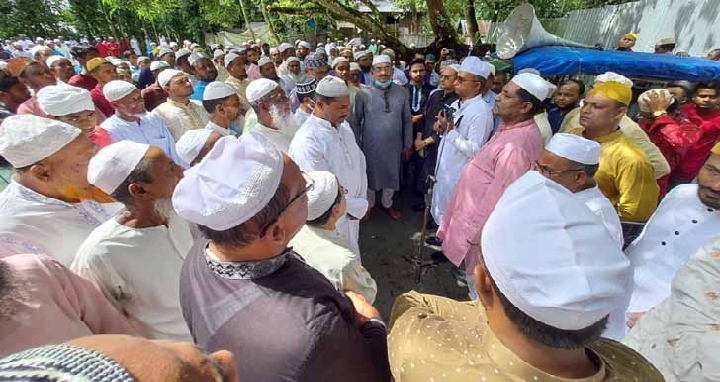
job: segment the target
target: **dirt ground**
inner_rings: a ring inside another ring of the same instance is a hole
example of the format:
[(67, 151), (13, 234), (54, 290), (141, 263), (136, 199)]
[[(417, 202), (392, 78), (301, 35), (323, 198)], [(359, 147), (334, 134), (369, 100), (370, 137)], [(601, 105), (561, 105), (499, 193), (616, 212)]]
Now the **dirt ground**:
[[(421, 278), (420, 283), (416, 282), (416, 272), (411, 260), (417, 251), (417, 247), (420, 240), (423, 214), (411, 210), (411, 196), (405, 193), (395, 195), (395, 207), (404, 214), (401, 221), (393, 221), (383, 212), (377, 209), (373, 213), (370, 220), (361, 224), (360, 233), (360, 245), (363, 265), (371, 274), (378, 284), (378, 295), (374, 304), (379, 310), (385, 319), (389, 319), (392, 306), (396, 297), (405, 292), (412, 290), (463, 300), (467, 300), (467, 289), (459, 287), (450, 273), (451, 263), (445, 263), (428, 269)], [(421, 260), (430, 262), (430, 256), (437, 248), (425, 246)]]

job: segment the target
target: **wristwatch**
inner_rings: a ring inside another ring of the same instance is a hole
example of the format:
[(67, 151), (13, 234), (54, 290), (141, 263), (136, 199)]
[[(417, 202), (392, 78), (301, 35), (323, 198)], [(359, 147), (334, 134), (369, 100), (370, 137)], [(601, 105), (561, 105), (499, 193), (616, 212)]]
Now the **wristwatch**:
[(667, 111), (663, 110), (661, 110), (653, 112), (653, 116), (657, 118), (658, 117), (665, 115), (667, 115)]

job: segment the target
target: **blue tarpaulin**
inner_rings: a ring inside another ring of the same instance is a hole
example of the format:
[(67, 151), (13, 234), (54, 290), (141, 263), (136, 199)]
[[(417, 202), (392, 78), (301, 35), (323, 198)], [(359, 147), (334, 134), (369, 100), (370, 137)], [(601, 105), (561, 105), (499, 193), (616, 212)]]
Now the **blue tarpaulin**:
[(672, 80), (704, 81), (711, 80), (720, 80), (720, 62), (700, 58), (686, 57), (681, 57), (670, 54), (659, 54), (610, 50), (601, 51), (592, 49), (561, 47), (534, 48), (519, 54), (512, 59), (515, 73), (525, 68), (535, 68), (543, 75), (601, 74), (610, 71), (630, 77), (645, 77)]

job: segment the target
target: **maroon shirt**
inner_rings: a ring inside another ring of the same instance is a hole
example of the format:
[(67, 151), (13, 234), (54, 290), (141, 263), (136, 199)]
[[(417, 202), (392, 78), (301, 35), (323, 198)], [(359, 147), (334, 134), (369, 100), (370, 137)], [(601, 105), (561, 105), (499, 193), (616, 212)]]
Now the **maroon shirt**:
[(147, 111), (151, 111), (161, 104), (167, 100), (168, 96), (167, 92), (163, 89), (156, 83), (154, 83), (149, 86), (141, 91), (145, 106)]
[(714, 144), (719, 141), (720, 133), (720, 110), (715, 110), (699, 113), (695, 104), (686, 104), (681, 106), (681, 111), (688, 119), (702, 130), (702, 135), (696, 143), (689, 148), (683, 161), (678, 164), (677, 172), (673, 175), (673, 179), (691, 180), (695, 178), (703, 164), (707, 158)]
[(89, 91), (95, 88), (97, 84), (97, 80), (95, 80), (92, 76), (81, 74), (76, 74), (69, 79), (68, 84), (74, 86), (79, 87), (85, 89)]
[(114, 115), (114, 109), (110, 103), (105, 97), (99, 84), (90, 91), (91, 97), (96, 108), (102, 112), (105, 116), (109, 117)]

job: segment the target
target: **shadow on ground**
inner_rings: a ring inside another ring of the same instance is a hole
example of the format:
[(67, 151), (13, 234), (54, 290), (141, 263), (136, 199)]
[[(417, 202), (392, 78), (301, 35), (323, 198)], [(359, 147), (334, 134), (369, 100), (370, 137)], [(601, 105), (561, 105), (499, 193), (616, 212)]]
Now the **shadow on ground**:
[[(360, 235), (360, 243), (363, 265), (372, 275), (378, 285), (378, 293), (375, 304), (385, 319), (389, 319), (392, 306), (396, 297), (405, 292), (412, 290), (463, 300), (467, 300), (467, 288), (459, 288), (450, 272), (451, 265), (447, 263), (428, 269), (422, 278), (420, 284), (416, 283), (415, 271), (410, 259), (415, 255), (420, 238), (423, 214), (411, 210), (412, 199), (409, 193), (403, 192), (395, 196), (395, 207), (403, 213), (402, 221), (393, 221), (383, 212), (376, 209), (372, 215), (370, 220), (361, 224)], [(421, 260), (430, 261), (430, 254), (437, 249), (426, 246)]]

